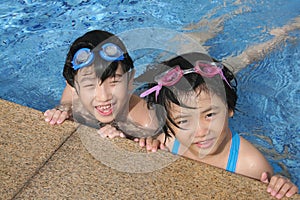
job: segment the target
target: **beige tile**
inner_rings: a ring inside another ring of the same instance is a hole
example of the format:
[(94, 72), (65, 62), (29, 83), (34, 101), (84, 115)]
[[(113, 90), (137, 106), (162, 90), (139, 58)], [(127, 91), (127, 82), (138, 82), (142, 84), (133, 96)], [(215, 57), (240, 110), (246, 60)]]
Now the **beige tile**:
[[(76, 128), (76, 124), (68, 122), (61, 126), (51, 126), (44, 122), (41, 112), (8, 102), (0, 100), (0, 160), (0, 199), (58, 199), (273, 199), (266, 191), (266, 186), (258, 181), (227, 172), (223, 170), (172, 155), (166, 152), (147, 153), (136, 144), (125, 139), (118, 139), (110, 140), (99, 137), (94, 129), (82, 126), (73, 134)], [(298, 194), (291, 199), (300, 199)]]
[[(172, 155), (166, 152), (153, 153), (149, 154), (142, 150), (134, 143), (125, 139), (103, 139), (97, 135), (96, 130), (84, 126), (80, 126), (76, 133), (72, 135), (23, 190), (15, 199), (125, 199), (252, 199), (273, 199), (266, 191), (266, 186), (258, 181), (227, 172), (223, 170)], [(293, 199), (300, 199), (298, 195)]]
[(0, 199), (11, 199), (44, 164), (66, 139), (68, 137), (75, 131), (75, 123), (66, 123), (62, 126), (51, 126), (44, 122), (42, 113), (41, 112), (6, 101), (0, 99), (0, 180)]

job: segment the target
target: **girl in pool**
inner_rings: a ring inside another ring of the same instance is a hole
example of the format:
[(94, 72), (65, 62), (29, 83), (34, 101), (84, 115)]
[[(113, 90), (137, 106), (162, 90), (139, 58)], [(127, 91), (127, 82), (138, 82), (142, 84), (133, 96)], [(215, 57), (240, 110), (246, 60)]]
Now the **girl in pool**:
[[(71, 116), (79, 122), (99, 129), (99, 134), (104, 137), (108, 137), (112, 138), (117, 136), (126, 137), (131, 137), (130, 135), (126, 135), (117, 128), (116, 121), (124, 121), (128, 122), (128, 119), (143, 127), (156, 127), (155, 113), (147, 108), (147, 103), (142, 99), (136, 95), (131, 95), (130, 93), (135, 72), (133, 62), (131, 58), (127, 52), (124, 44), (117, 36), (105, 31), (96, 30), (88, 32), (74, 41), (70, 48), (65, 62), (63, 74), (67, 82), (67, 85), (63, 93), (60, 105), (53, 109), (48, 110), (44, 113), (46, 121), (52, 124), (60, 124)], [(157, 140), (152, 141), (152, 137), (148, 137), (147, 142), (147, 150), (156, 151), (158, 145)], [(144, 146), (146, 140), (140, 139), (140, 145)]]
[[(142, 82), (148, 82), (147, 90), (142, 93), (140, 97), (146, 97), (150, 106), (162, 106), (165, 110), (157, 110), (157, 115), (161, 121), (165, 121), (163, 129), (167, 137), (166, 146), (174, 153), (224, 169), (269, 183), (268, 192), (280, 199), (284, 196), (290, 197), (298, 191), (297, 187), (287, 179), (281, 176), (277, 175), (272, 176), (273, 172), (272, 168), (262, 154), (250, 143), (240, 136), (234, 130), (230, 129), (228, 119), (233, 116), (235, 111), (237, 98), (236, 87), (236, 80), (231, 72), (221, 63), (211, 58), (207, 55), (199, 53), (189, 53), (174, 58), (159, 65), (136, 79)], [(154, 84), (153, 79), (149, 81), (149, 77), (154, 77)], [(268, 182), (268, 177), (272, 178)]]

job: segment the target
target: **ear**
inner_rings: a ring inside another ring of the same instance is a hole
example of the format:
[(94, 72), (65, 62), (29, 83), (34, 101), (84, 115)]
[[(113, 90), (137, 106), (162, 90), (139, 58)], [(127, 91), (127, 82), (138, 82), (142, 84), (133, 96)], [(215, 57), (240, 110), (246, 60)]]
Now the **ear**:
[(228, 115), (229, 113), (229, 117), (233, 117), (234, 113), (234, 111), (233, 110), (229, 110)]
[(135, 69), (132, 69), (131, 72), (127, 72), (129, 73), (129, 83), (128, 81), (129, 90), (132, 91), (133, 89), (133, 85), (135, 73)]

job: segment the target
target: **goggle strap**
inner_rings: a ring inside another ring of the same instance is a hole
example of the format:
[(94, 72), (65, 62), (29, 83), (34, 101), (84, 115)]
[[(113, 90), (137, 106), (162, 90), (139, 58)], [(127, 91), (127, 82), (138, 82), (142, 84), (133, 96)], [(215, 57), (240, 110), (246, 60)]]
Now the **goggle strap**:
[(222, 70), (220, 70), (220, 73), (219, 73), (221, 77), (227, 84), (231, 89), (232, 87), (231, 86), (224, 75)]
[(157, 102), (157, 98), (159, 94), (160, 89), (161, 91), (162, 85), (160, 84), (157, 85), (147, 90), (141, 94), (140, 93), (140, 97), (142, 97), (142, 98), (146, 96), (147, 96), (155, 91), (156, 92), (155, 94), (156, 100)]

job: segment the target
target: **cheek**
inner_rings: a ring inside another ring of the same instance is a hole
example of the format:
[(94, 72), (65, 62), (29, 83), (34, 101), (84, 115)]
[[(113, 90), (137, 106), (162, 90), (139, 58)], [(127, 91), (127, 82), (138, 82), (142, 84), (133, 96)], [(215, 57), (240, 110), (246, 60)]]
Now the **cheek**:
[(127, 84), (121, 83), (123, 84), (119, 84), (115, 86), (112, 90), (113, 97), (114, 95), (116, 98), (120, 98), (124, 99), (124, 97), (126, 97), (129, 91), (128, 90)]
[(80, 90), (79, 96), (81, 100), (84, 103), (82, 104), (87, 104), (89, 102), (94, 98), (95, 94), (95, 89), (92, 88), (88, 89), (85, 88), (85, 89)]
[(184, 131), (180, 129), (177, 129), (176, 131), (175, 129), (176, 137), (180, 142), (182, 144), (187, 147), (189, 147), (191, 144), (195, 136), (194, 132), (190, 131), (191, 130), (187, 131)]

